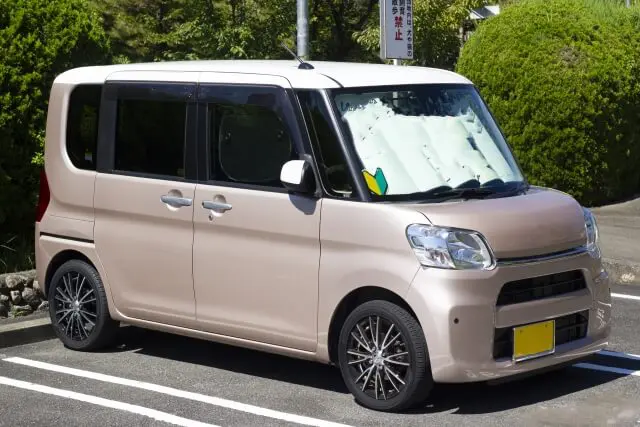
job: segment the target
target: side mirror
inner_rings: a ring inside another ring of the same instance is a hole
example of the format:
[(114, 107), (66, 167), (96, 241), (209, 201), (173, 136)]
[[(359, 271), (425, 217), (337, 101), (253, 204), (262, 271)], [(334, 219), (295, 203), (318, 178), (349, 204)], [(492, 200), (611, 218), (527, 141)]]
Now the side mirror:
[(315, 191), (315, 178), (311, 166), (307, 160), (292, 160), (285, 163), (281, 169), (280, 180), (287, 189), (293, 192), (300, 193), (310, 193)]

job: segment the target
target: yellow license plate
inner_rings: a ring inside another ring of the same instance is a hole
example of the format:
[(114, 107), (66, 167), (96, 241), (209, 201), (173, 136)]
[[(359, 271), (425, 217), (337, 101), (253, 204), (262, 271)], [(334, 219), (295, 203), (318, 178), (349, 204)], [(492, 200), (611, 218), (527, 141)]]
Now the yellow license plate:
[(518, 327), (514, 327), (513, 354), (513, 360), (520, 361), (551, 354), (555, 351), (555, 320), (542, 322)]

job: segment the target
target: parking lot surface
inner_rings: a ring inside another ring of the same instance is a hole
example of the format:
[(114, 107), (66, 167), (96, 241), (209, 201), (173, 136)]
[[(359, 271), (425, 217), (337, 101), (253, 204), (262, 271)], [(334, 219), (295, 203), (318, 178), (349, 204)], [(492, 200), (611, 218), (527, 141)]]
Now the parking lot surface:
[(589, 363), (502, 385), (438, 385), (428, 406), (412, 413), (388, 414), (371, 411), (358, 406), (347, 391), (337, 368), (198, 340), (130, 327), (122, 328), (117, 347), (98, 353), (81, 353), (65, 349), (59, 341), (53, 340), (0, 350), (0, 425), (131, 426), (294, 426), (298, 425), (329, 426), (603, 426), (607, 425), (640, 426), (640, 355), (640, 327), (640, 288), (614, 287), (614, 324), (609, 350), (598, 355)]

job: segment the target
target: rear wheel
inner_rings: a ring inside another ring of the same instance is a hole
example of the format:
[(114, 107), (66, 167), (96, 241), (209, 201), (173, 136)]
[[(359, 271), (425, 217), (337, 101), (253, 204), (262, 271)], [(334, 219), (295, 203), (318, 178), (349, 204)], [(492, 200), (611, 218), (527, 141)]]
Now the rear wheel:
[(339, 341), (339, 363), (344, 381), (358, 403), (370, 409), (393, 412), (405, 410), (424, 403), (429, 395), (433, 385), (426, 342), (422, 329), (415, 318), (404, 309), (387, 301), (373, 300), (358, 306), (347, 318), (342, 328)]
[(98, 273), (94, 267), (81, 260), (72, 260), (63, 264), (54, 274), (49, 285), (48, 296), (51, 322), (57, 337), (68, 347), (75, 350), (87, 351), (96, 350), (112, 343), (115, 337), (119, 324), (110, 317), (108, 309), (106, 294), (101, 280)]

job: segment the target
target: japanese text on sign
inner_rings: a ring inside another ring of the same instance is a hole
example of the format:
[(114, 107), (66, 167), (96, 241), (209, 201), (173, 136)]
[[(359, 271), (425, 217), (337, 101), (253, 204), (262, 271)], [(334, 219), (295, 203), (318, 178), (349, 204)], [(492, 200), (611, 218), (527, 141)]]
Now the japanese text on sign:
[(413, 0), (381, 0), (380, 13), (380, 20), (381, 24), (380, 33), (381, 55), (382, 59), (413, 59), (413, 42), (414, 38), (413, 33)]

